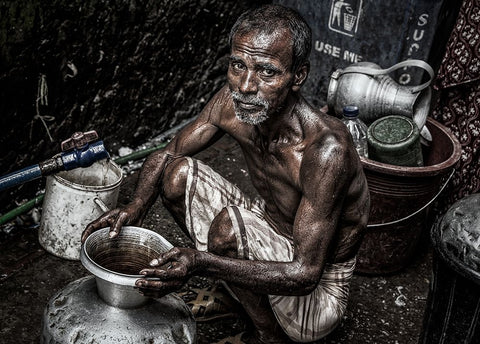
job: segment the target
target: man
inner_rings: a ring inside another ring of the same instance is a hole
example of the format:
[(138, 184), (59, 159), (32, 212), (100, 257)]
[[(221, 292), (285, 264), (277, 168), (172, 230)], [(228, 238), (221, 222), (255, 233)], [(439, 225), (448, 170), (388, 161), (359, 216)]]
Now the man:
[[(345, 310), (349, 284), (355, 265), (355, 257), (369, 214), (369, 195), (361, 164), (349, 134), (341, 122), (311, 107), (298, 92), (308, 76), (311, 35), (309, 27), (295, 11), (276, 5), (268, 5), (241, 15), (232, 29), (230, 36), (231, 52), (226, 85), (209, 102), (195, 121), (183, 130), (161, 151), (152, 154), (144, 163), (132, 202), (123, 208), (108, 212), (86, 227), (82, 241), (93, 231), (110, 225), (113, 238), (124, 224), (139, 225), (159, 194), (178, 223), (195, 243), (196, 249), (175, 248), (154, 260), (149, 267), (140, 272), (146, 277), (137, 281), (137, 285), (146, 295), (160, 295), (177, 290), (193, 275), (202, 275), (225, 281), (239, 300), (255, 326), (254, 343), (283, 343), (291, 341), (314, 341), (328, 334), (338, 325)], [(225, 133), (236, 139), (243, 151), (252, 182), (261, 197), (252, 200), (206, 165), (189, 157), (210, 145)]]

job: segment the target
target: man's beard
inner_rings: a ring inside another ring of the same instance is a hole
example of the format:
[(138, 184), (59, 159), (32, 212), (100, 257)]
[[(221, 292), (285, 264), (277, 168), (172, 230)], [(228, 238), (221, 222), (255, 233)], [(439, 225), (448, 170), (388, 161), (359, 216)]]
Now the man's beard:
[[(259, 124), (265, 121), (268, 117), (268, 113), (269, 105), (267, 101), (259, 97), (251, 95), (244, 95), (240, 93), (235, 91), (231, 91), (234, 107), (235, 114), (238, 119), (243, 122), (248, 124), (255, 125)], [(260, 109), (254, 109), (251, 111), (242, 108), (238, 105), (238, 101), (239, 102), (250, 104), (260, 107)]]

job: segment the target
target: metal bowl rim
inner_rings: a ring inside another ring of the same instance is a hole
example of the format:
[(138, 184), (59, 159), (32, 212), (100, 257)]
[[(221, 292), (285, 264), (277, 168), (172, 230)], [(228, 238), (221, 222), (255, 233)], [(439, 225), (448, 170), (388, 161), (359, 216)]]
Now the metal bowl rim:
[[(107, 236), (110, 229), (109, 226), (98, 230), (89, 235), (81, 247), (80, 258), (82, 265), (90, 272), (97, 277), (114, 284), (125, 286), (135, 286), (135, 281), (144, 276), (142, 275), (130, 275), (117, 272), (104, 268), (93, 260), (89, 255), (86, 249), (87, 243), (92, 240), (92, 238), (99, 235), (103, 235)], [(121, 233), (127, 231), (142, 232), (157, 237), (160, 241), (164, 243), (167, 248), (173, 248), (173, 245), (162, 236), (156, 232), (140, 227), (130, 226), (126, 226), (121, 228)]]

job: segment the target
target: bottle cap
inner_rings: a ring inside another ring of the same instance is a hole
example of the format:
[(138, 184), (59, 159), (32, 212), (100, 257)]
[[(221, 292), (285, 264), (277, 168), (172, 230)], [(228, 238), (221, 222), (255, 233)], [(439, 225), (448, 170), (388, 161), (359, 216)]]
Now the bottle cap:
[(354, 117), (358, 116), (359, 112), (358, 107), (354, 105), (348, 105), (343, 108), (343, 115), (347, 117)]

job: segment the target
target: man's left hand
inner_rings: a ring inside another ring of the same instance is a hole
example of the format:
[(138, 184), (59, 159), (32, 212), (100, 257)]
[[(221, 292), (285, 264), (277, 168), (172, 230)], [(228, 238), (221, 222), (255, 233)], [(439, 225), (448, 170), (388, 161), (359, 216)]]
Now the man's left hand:
[(145, 296), (157, 298), (161, 297), (171, 292), (177, 291), (187, 282), (191, 275), (195, 266), (195, 257), (198, 251), (192, 249), (175, 247), (149, 263), (152, 268), (147, 268), (140, 271), (140, 274), (146, 277), (136, 281), (136, 285)]

